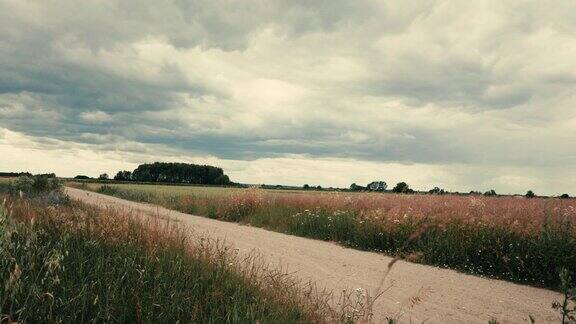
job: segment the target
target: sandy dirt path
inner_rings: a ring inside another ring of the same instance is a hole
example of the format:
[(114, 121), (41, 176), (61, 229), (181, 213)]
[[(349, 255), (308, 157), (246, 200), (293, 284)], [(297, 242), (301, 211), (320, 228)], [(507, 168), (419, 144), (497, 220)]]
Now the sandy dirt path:
[[(552, 301), (560, 299), (560, 294), (547, 290), (468, 275), (445, 269), (399, 261), (394, 266), (386, 281), (393, 285), (374, 306), (375, 320), (382, 321), (384, 317), (401, 315), (400, 323), (486, 323), (494, 317), (501, 323), (527, 323), (529, 313), (540, 323), (561, 322), (551, 307)], [(391, 258), (377, 253), (360, 251), (342, 247), (336, 244), (288, 235), (257, 228), (190, 215), (152, 205), (133, 202), (72, 188), (65, 188), (71, 198), (91, 204), (166, 216), (180, 221), (198, 232), (222, 239), (244, 254), (256, 249), (268, 262), (281, 266), (303, 280), (309, 280), (336, 292), (346, 289), (376, 289), (384, 271)], [(421, 301), (411, 308), (410, 299), (417, 295)]]

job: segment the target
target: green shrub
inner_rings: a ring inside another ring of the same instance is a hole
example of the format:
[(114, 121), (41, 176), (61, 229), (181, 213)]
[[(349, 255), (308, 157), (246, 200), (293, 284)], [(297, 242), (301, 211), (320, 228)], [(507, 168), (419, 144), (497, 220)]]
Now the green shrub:
[(59, 179), (53, 177), (49, 177), (45, 175), (37, 175), (33, 176), (23, 176), (19, 177), (15, 180), (9, 182), (0, 187), (0, 191), (14, 195), (20, 194), (29, 197), (34, 197), (47, 194), (54, 192), (59, 193), (62, 191), (63, 185)]
[(115, 187), (107, 185), (103, 185), (98, 188), (97, 192), (100, 193), (114, 196), (119, 194), (119, 190)]

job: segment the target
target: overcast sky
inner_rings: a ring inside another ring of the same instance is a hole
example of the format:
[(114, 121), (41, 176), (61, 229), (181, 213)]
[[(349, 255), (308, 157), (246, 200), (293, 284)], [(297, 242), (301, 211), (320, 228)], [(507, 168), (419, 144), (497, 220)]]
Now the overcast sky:
[(495, 189), (499, 192), (576, 193), (576, 1), (507, 1), (219, 0), (86, 0), (0, 0), (0, 171), (56, 172), (59, 176), (90, 175), (133, 168), (140, 163), (160, 160), (208, 163), (223, 167), (234, 181), (253, 183), (316, 184), (335, 187), (381, 179), (391, 183), (404, 180), (417, 189), (429, 189), (435, 186), (461, 191)]

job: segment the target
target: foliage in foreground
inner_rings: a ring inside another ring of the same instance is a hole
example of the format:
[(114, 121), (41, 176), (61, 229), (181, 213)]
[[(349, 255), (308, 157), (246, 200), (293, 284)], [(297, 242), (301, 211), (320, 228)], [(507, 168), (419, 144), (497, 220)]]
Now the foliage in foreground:
[(63, 183), (52, 174), (40, 174), (38, 175), (27, 175), (21, 176), (13, 180), (9, 180), (4, 182), (0, 182), (0, 194), (4, 193), (10, 195), (24, 197), (37, 203), (54, 204), (66, 204), (70, 202), (67, 196), (63, 194)]
[[(488, 276), (557, 289), (560, 285), (559, 270), (564, 267), (572, 276), (576, 276), (576, 207), (574, 201), (557, 199), (529, 199), (502, 197), (415, 196), (366, 194), (318, 194), (273, 193), (254, 190), (239, 190), (231, 194), (216, 196), (205, 196), (190, 194), (155, 194), (148, 190), (128, 189), (115, 186), (100, 186), (99, 192), (131, 200), (158, 204), (187, 213), (196, 214), (228, 221), (241, 222), (281, 232), (318, 239), (334, 241), (359, 249), (378, 251), (391, 255), (403, 257), (410, 255), (411, 261), (451, 268), (465, 272)], [(419, 240), (406, 244), (413, 232), (424, 231)]]
[(85, 321), (108, 322), (151, 322), (161, 320), (165, 322), (307, 322), (342, 321), (354, 318), (346, 315), (346, 309), (336, 313), (327, 305), (328, 295), (316, 292), (314, 286), (302, 286), (280, 272), (268, 269), (254, 258), (241, 259), (223, 245), (190, 235), (177, 226), (164, 220), (152, 218), (145, 224), (128, 215), (108, 210), (96, 210), (75, 204), (47, 206), (45, 202), (31, 202), (18, 198), (5, 198), (0, 210), (0, 321), (39, 322), (81, 322)]
[(563, 294), (563, 300), (559, 302), (557, 301), (553, 303), (552, 307), (560, 312), (562, 316), (561, 323), (576, 323), (576, 282), (574, 282), (570, 274), (565, 268), (560, 271), (561, 291)]

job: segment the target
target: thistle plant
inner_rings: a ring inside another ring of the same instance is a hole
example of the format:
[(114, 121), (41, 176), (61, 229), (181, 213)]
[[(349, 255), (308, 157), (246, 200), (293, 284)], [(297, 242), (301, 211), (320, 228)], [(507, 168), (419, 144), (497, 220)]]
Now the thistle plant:
[(562, 324), (572, 323), (576, 323), (576, 283), (573, 282), (569, 271), (564, 267), (560, 272), (561, 290), (563, 297), (562, 303), (557, 301), (553, 303), (552, 307), (560, 312), (562, 316)]

